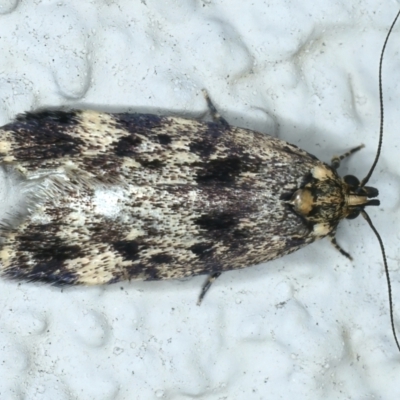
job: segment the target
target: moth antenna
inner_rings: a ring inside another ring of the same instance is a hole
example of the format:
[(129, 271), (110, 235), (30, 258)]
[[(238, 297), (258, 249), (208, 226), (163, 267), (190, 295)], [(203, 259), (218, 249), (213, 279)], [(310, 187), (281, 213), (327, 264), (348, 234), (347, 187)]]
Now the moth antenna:
[(400, 345), (396, 333), (394, 322), (392, 294), (391, 284), (387, 262), (385, 251), (384, 247), (383, 242), (378, 232), (374, 226), (370, 218), (366, 212), (362, 209), (361, 213), (364, 218), (368, 223), (371, 228), (375, 234), (379, 242), (382, 254), (387, 281), (389, 301), (390, 315), (391, 325), (393, 334), (397, 347), (400, 353)]
[(379, 88), (380, 110), (380, 129), (378, 147), (375, 159), (367, 175), (361, 182), (360, 186), (362, 187), (366, 185), (370, 178), (376, 166), (380, 156), (383, 138), (384, 113), (383, 102), (382, 77), (382, 68), (383, 58), (385, 50), (388, 40), (395, 25), (400, 14), (400, 10), (399, 10), (387, 34), (382, 48), (379, 65)]

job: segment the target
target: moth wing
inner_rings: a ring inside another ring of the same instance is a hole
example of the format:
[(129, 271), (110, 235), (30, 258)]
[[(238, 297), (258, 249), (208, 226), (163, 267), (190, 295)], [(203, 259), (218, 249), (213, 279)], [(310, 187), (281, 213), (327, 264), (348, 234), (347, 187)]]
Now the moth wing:
[(308, 226), (285, 202), (304, 181), (315, 166), (323, 164), (314, 157), (293, 145), (270, 136), (239, 128), (224, 128), (214, 123), (142, 114), (113, 114), (74, 111), (70, 113), (27, 115), (0, 130), (0, 153), (4, 152), (4, 160), (11, 163), (29, 180), (43, 175), (42, 195), (34, 194), (38, 204), (19, 226), (3, 232), (4, 243), (0, 252), (2, 273), (13, 278), (45, 281), (57, 284), (103, 284), (128, 279), (168, 279), (242, 268), (283, 256), (315, 240)]

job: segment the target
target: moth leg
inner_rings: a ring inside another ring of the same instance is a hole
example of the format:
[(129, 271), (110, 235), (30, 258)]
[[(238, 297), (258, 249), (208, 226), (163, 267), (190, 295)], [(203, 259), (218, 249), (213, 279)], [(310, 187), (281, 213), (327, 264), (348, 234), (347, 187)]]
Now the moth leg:
[(212, 284), (221, 274), (221, 272), (216, 272), (209, 275), (205, 283), (202, 288), (201, 292), (198, 299), (197, 305), (201, 305), (201, 303), (206, 293), (209, 289)]
[(225, 127), (229, 127), (229, 125), (227, 121), (221, 116), (209, 97), (208, 92), (204, 89), (203, 88), (202, 92), (204, 96), (211, 115), (213, 119), (213, 121)]
[(335, 233), (337, 232), (331, 232), (329, 235), (330, 240), (333, 246), (344, 256), (351, 260), (353, 260), (353, 259), (350, 254), (343, 250), (338, 244), (335, 238)]
[(343, 159), (348, 157), (361, 149), (365, 147), (363, 144), (360, 145), (348, 151), (340, 156), (336, 156), (332, 157), (331, 163), (331, 167), (336, 170), (337, 169), (340, 167), (340, 164)]

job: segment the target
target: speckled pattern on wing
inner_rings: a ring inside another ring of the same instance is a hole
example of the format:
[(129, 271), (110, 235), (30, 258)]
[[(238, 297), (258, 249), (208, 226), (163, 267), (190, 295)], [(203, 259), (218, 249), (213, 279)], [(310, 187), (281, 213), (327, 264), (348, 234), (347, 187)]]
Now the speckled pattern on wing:
[(31, 200), (31, 212), (15, 230), (4, 226), (2, 233), (4, 240), (0, 253), (0, 267), (4, 275), (12, 278), (45, 281), (58, 284), (104, 284), (129, 279), (170, 279), (246, 267), (285, 255), (315, 240), (305, 222), (284, 203), (305, 180), (315, 166), (324, 164), (297, 147), (275, 138), (248, 130), (232, 127), (223, 128), (215, 123), (143, 114), (114, 114), (86, 111), (58, 112), (24, 114), (0, 130), (0, 154), (3, 164), (11, 165), (28, 180), (40, 178), (42, 182), (38, 192)]

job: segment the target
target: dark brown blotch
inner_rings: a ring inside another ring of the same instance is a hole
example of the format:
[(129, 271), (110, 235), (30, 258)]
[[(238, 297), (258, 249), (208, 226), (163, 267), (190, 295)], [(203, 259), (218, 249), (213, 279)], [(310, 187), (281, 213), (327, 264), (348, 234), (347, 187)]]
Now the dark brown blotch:
[(228, 129), (220, 124), (212, 122), (205, 123), (206, 129), (201, 133), (201, 137), (197, 140), (194, 140), (190, 143), (189, 148), (191, 152), (196, 154), (202, 158), (207, 158), (215, 152), (215, 148), (218, 142), (218, 140), (222, 135), (227, 134), (226, 131)]
[(142, 143), (142, 139), (140, 137), (136, 136), (133, 134), (126, 136), (120, 138), (116, 144), (115, 143), (114, 150), (115, 154), (120, 157), (129, 157), (133, 156), (136, 152), (136, 148)]
[(230, 184), (234, 183), (237, 177), (246, 172), (257, 172), (260, 167), (260, 163), (255, 160), (253, 161), (243, 157), (231, 156), (221, 159), (217, 159), (211, 160), (198, 169), (196, 179), (197, 183), (205, 185), (216, 183), (221, 183)]
[(235, 239), (244, 240), (242, 239), (247, 239), (251, 236), (251, 232), (247, 229), (243, 228), (241, 229), (235, 229), (232, 234), (233, 238)]
[(15, 122), (7, 125), (2, 129), (12, 131), (13, 136), (18, 145), (12, 153), (18, 159), (33, 159), (41, 160), (55, 158), (60, 158), (66, 155), (74, 155), (79, 154), (81, 145), (83, 145), (83, 141), (78, 137), (74, 137), (69, 133), (74, 131), (75, 126), (79, 124), (79, 112), (47, 111), (35, 113), (29, 113), (18, 116)]
[(43, 261), (54, 260), (58, 262), (81, 257), (85, 254), (79, 245), (67, 245), (62, 239), (55, 235), (57, 233), (53, 230), (58, 228), (51, 224), (36, 227), (32, 227), (29, 231), (31, 233), (24, 235), (18, 235), (16, 241), (19, 245), (17, 251), (30, 253), (36, 261)]
[(167, 264), (172, 262), (173, 261), (173, 257), (170, 255), (166, 253), (158, 253), (160, 254), (155, 254), (151, 256), (151, 261), (157, 264)]
[(140, 276), (144, 280), (158, 280), (163, 279), (159, 269), (153, 265), (146, 263), (139, 262), (129, 266), (125, 267), (126, 279), (134, 279)]
[(72, 271), (66, 268), (63, 261), (55, 260), (50, 260), (46, 261), (38, 262), (26, 277), (30, 281), (38, 281), (43, 282), (50, 283), (57, 286), (69, 285), (76, 284), (79, 279), (78, 275)]
[(236, 226), (239, 222), (237, 218), (236, 214), (225, 212), (220, 213), (208, 214), (203, 215), (195, 220), (195, 224), (199, 226), (202, 230), (213, 231), (228, 230)]
[(157, 136), (161, 145), (167, 145), (171, 143), (172, 141), (171, 137), (167, 134), (158, 134)]
[(120, 240), (122, 241), (117, 241), (113, 243), (113, 246), (115, 250), (121, 254), (124, 258), (124, 259), (133, 261), (138, 259), (140, 250), (139, 249), (139, 244), (138, 242), (134, 240), (130, 241), (124, 240)]
[(298, 248), (296, 247), (302, 246), (307, 243), (306, 239), (304, 238), (296, 237), (292, 236), (294, 237), (289, 237), (285, 239), (286, 243), (285, 248), (289, 249), (294, 248)]
[(196, 154), (202, 158), (208, 158), (215, 150), (215, 144), (211, 143), (209, 139), (205, 138), (203, 139), (197, 140), (193, 140), (189, 145), (189, 149), (192, 153)]
[(35, 125), (39, 127), (45, 123), (53, 123), (57, 124), (66, 125), (70, 127), (74, 125), (79, 124), (79, 112), (77, 111), (43, 110), (44, 111), (33, 112), (35, 113), (28, 112), (24, 114), (16, 116), (16, 119), (21, 125), (28, 124), (31, 126)]
[(213, 251), (213, 244), (206, 242), (201, 242), (195, 244), (188, 248), (191, 251), (201, 260), (212, 255)]
[(154, 129), (162, 126), (165, 122), (163, 117), (152, 114), (125, 113), (124, 113), (117, 114), (113, 114), (115, 122), (118, 127), (126, 130), (131, 133), (143, 133), (148, 132)]
[(162, 168), (164, 165), (164, 163), (158, 159), (149, 160), (141, 159), (137, 159), (137, 160), (143, 167), (154, 170)]
[[(16, 237), (17, 248), (16, 253), (19, 260), (18, 265), (6, 273), (12, 278), (21, 278), (33, 281), (42, 281), (58, 285), (74, 284), (78, 278), (76, 274), (68, 269), (65, 264), (66, 261), (84, 256), (84, 250), (78, 245), (70, 245), (55, 235), (59, 227), (53, 224), (47, 225), (39, 226), (31, 225), (27, 230), (30, 234), (20, 235)], [(23, 266), (27, 261), (24, 254), (29, 253), (34, 263), (33, 267)]]

